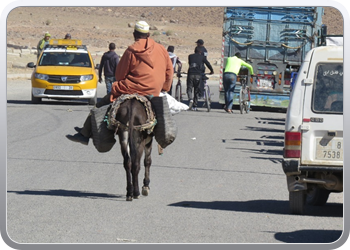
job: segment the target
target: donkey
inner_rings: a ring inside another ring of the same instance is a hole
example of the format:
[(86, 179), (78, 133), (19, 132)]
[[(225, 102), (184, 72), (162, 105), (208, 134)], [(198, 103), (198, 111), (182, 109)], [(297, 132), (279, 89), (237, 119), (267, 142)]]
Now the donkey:
[(128, 99), (121, 104), (116, 113), (115, 118), (118, 122), (119, 125), (116, 131), (118, 135), (121, 148), (121, 152), (124, 160), (123, 164), (126, 172), (127, 188), (126, 200), (131, 201), (138, 198), (140, 195), (138, 177), (140, 169), (140, 163), (144, 151), (145, 154), (144, 159), (145, 173), (143, 181), (142, 195), (147, 196), (149, 193), (150, 173), (152, 144), (153, 138), (153, 133), (150, 133), (144, 125), (148, 123), (148, 116), (144, 105), (136, 99)]

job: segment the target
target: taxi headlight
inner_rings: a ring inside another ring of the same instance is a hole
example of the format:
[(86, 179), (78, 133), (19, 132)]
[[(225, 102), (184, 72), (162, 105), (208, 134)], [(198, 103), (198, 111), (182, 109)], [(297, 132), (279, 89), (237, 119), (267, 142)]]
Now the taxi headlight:
[(83, 75), (80, 77), (80, 81), (88, 81), (93, 79), (93, 75), (92, 74), (90, 75)]
[(48, 80), (49, 76), (48, 78), (48, 75), (44, 74), (35, 73), (35, 78), (43, 80)]

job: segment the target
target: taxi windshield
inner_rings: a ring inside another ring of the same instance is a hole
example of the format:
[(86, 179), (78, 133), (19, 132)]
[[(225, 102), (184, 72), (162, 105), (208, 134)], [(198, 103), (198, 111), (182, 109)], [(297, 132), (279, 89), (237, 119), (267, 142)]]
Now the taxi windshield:
[(89, 57), (87, 53), (77, 53), (57, 52), (53, 52), (49, 51), (51, 52), (43, 52), (43, 53), (38, 64), (38, 66), (68, 66), (87, 67), (91, 67), (91, 62)]

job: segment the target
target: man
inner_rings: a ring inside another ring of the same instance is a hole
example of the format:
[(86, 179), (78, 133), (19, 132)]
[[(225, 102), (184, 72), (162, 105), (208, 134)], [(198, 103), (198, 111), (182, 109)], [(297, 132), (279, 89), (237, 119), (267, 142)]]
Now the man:
[[(170, 58), (172, 62), (174, 70), (174, 73), (177, 72), (177, 76), (178, 77), (182, 76), (181, 75), (182, 64), (178, 57), (174, 54), (174, 46), (168, 46), (167, 50)], [(168, 92), (169, 95), (172, 95), (172, 84), (171, 87), (169, 91)], [(177, 66), (177, 71), (176, 70), (176, 64)]]
[(40, 55), (46, 44), (47, 45), (49, 42), (49, 40), (51, 36), (48, 32), (46, 34), (45, 32), (44, 38), (39, 41), (37, 47), (37, 57), (38, 59)]
[(107, 93), (108, 95), (111, 91), (112, 84), (116, 81), (115, 74), (117, 66), (119, 62), (119, 56), (116, 54), (115, 49), (116, 47), (114, 43), (110, 43), (109, 46), (109, 51), (104, 53), (102, 57), (100, 62), (99, 73), (99, 81), (101, 84), (102, 80), (102, 70), (104, 69), (105, 82), (106, 84)]
[(204, 41), (201, 39), (199, 39), (196, 41), (197, 47), (199, 47), (200, 50), (202, 55), (204, 55), (206, 58), (208, 54), (206, 47), (205, 49), (204, 45)]
[[(207, 50), (204, 46), (204, 41), (202, 39), (198, 39), (196, 42), (197, 46), (197, 49), (198, 47), (202, 55), (204, 55), (207, 60), (208, 53)], [(204, 89), (204, 81), (203, 77), (204, 79), (205, 66), (203, 69), (201, 82), (200, 83), (200, 87), (199, 85), (200, 91), (198, 93), (198, 98), (202, 98), (203, 97)]]
[[(169, 91), (172, 82), (173, 74), (173, 69), (172, 64), (167, 52), (163, 46), (155, 42), (153, 39), (149, 38), (149, 25), (143, 21), (138, 21), (135, 26), (133, 35), (135, 40), (135, 43), (128, 47), (121, 58), (116, 69), (116, 81), (113, 83), (111, 92), (101, 99), (95, 106), (98, 107), (109, 104), (117, 99), (121, 94), (133, 94), (135, 93), (146, 96), (146, 95), (159, 96), (161, 91)], [(74, 127), (78, 133), (74, 135), (66, 135), (67, 138), (75, 142), (79, 142), (85, 145), (87, 145), (91, 136), (91, 112), (85, 122), (83, 128)]]
[(249, 64), (245, 62), (241, 59), (241, 55), (238, 51), (233, 57), (228, 57), (227, 59), (223, 77), (223, 82), (225, 93), (225, 106), (226, 104), (225, 111), (228, 113), (233, 114), (232, 110), (233, 102), (234, 91), (237, 79), (237, 76), (240, 70), (241, 66), (246, 66), (249, 70), (251, 75), (254, 75), (253, 67)]
[[(214, 73), (213, 69), (211, 65), (207, 60), (205, 56), (203, 55), (202, 54), (199, 47), (195, 47), (195, 53), (190, 55), (189, 55), (188, 59), (189, 65), (187, 76), (187, 93), (189, 101), (189, 110), (192, 110), (191, 109), (195, 111), (197, 110), (198, 94), (200, 90), (200, 86), (199, 86), (204, 73), (203, 69), (203, 67), (205, 71), (204, 64), (209, 68), (210, 72), (210, 75)], [(194, 89), (194, 94), (192, 99), (192, 97), (192, 89)]]

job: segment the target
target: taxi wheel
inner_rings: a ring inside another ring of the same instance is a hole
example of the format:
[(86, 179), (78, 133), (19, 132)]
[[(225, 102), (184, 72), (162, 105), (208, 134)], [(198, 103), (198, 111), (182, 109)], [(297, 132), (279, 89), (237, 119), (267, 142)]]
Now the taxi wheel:
[(33, 104), (37, 104), (41, 103), (42, 99), (43, 98), (34, 97), (32, 93), (31, 99), (31, 103)]
[(94, 97), (90, 99), (89, 100), (89, 105), (96, 105), (97, 101), (97, 92)]

